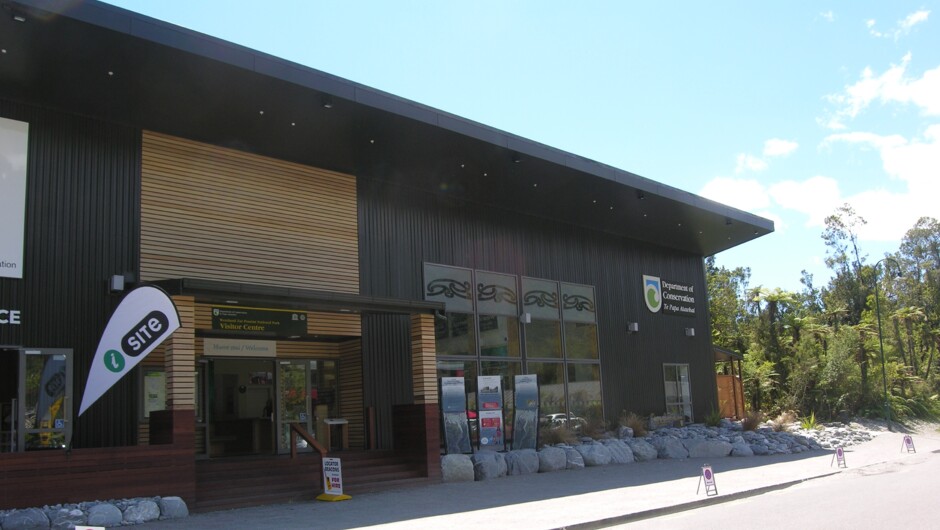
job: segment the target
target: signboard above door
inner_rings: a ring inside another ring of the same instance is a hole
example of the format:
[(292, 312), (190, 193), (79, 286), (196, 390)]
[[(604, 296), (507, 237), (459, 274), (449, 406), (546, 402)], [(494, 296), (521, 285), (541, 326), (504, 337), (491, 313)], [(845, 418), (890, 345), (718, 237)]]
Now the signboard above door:
[(219, 305), (212, 307), (212, 330), (231, 331), (246, 333), (258, 333), (275, 334), (280, 337), (295, 338), (307, 335), (307, 313), (303, 311), (282, 310)]

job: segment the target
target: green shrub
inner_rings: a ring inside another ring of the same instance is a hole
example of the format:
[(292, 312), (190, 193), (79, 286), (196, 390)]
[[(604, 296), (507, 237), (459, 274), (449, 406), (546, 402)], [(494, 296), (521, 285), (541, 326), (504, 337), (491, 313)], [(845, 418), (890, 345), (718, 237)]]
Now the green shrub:
[(809, 417), (805, 417), (801, 420), (800, 425), (802, 429), (807, 430), (819, 430), (820, 426), (817, 421), (815, 415), (814, 410)]
[(721, 412), (717, 409), (713, 408), (704, 418), (704, 422), (707, 426), (716, 427), (720, 424), (721, 416)]

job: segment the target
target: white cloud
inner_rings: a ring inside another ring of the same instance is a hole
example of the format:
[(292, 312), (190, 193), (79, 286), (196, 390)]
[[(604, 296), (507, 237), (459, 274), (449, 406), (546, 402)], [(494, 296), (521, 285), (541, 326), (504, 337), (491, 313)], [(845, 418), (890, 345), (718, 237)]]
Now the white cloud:
[(739, 174), (745, 171), (764, 171), (767, 167), (766, 162), (749, 154), (742, 153), (737, 155), (737, 163), (735, 173)]
[(765, 141), (763, 152), (763, 156), (770, 157), (785, 156), (795, 151), (798, 147), (798, 143), (791, 141), (775, 138)]
[(884, 104), (893, 103), (912, 104), (920, 108), (926, 116), (940, 116), (940, 66), (927, 71), (919, 78), (913, 78), (906, 75), (912, 54), (908, 53), (902, 59), (900, 64), (893, 65), (882, 74), (876, 76), (870, 67), (865, 68), (857, 82), (846, 87), (842, 93), (827, 96), (828, 100), (836, 106), (835, 111), (826, 119), (817, 120), (829, 129), (845, 129), (844, 120), (854, 118), (877, 100)]
[(827, 21), (829, 22), (833, 22), (835, 18), (835, 16), (832, 10), (830, 10), (825, 12), (821, 12), (819, 15)]
[(759, 181), (752, 179), (739, 179), (724, 177), (717, 177), (706, 183), (699, 193), (700, 196), (752, 213), (756, 213), (769, 207), (771, 203), (766, 189)]
[[(875, 149), (879, 152), (884, 170), (887, 175), (904, 183), (907, 188), (899, 193), (880, 188), (868, 190), (838, 200), (851, 204), (858, 214), (869, 222), (859, 233), (862, 240), (883, 241), (899, 241), (920, 217), (926, 215), (936, 216), (940, 209), (935, 201), (940, 194), (940, 182), (936, 172), (940, 164), (940, 124), (927, 127), (922, 137), (909, 140), (897, 135), (884, 136), (872, 133), (861, 132), (831, 135), (825, 139), (824, 145), (831, 145), (838, 142)], [(771, 188), (771, 195), (776, 199), (775, 188)]]
[(866, 21), (866, 25), (871, 35), (877, 38), (885, 37), (888, 38), (893, 37), (896, 41), (901, 37), (909, 34), (915, 25), (927, 21), (930, 13), (930, 10), (921, 10), (911, 14), (899, 21), (893, 29), (883, 32), (875, 29), (876, 22), (873, 18)]
[(826, 216), (830, 215), (843, 202), (837, 181), (829, 177), (821, 176), (815, 176), (804, 181), (786, 181), (775, 184), (769, 188), (768, 193), (775, 203), (784, 208), (800, 212), (807, 216), (806, 227), (822, 227)]
[(904, 20), (900, 21), (897, 29), (905, 34), (909, 33), (916, 24), (927, 21), (930, 13), (928, 10), (921, 10), (907, 16)]

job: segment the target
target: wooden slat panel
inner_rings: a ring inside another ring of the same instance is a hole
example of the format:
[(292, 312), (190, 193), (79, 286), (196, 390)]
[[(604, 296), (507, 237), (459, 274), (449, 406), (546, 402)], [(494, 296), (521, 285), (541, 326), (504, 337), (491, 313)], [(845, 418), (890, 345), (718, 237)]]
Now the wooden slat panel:
[(142, 142), (141, 238), (141, 278), (146, 281), (186, 277), (353, 293), (359, 293), (358, 221), (355, 177), (145, 131)]

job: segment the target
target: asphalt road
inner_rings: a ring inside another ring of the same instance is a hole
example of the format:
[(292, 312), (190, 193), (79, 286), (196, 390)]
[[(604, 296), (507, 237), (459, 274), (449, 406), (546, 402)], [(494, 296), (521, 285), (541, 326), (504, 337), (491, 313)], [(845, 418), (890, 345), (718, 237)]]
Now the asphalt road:
[(905, 459), (845, 471), (836, 475), (811, 481), (785, 489), (740, 500), (618, 526), (611, 528), (652, 530), (663, 529), (719, 529), (757, 528), (767, 530), (803, 528), (848, 529), (858, 530), (872, 528), (940, 529), (940, 455), (937, 451), (907, 455)]

